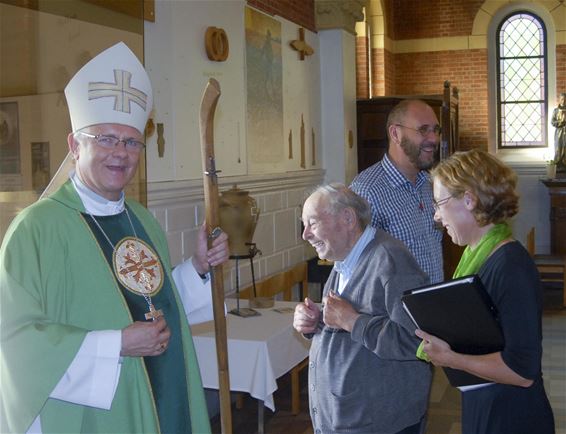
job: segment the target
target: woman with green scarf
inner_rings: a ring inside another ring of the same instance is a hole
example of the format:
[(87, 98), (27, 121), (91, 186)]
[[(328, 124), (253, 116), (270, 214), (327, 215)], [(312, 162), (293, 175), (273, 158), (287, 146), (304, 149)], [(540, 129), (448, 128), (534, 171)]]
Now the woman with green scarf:
[(462, 387), (462, 434), (524, 433), (553, 434), (554, 430), (553, 414), (543, 385), (541, 366), (542, 348), (542, 296), (539, 278), (534, 262), (520, 243), (513, 239), (511, 229), (506, 222), (518, 212), (518, 197), (515, 191), (517, 178), (514, 172), (492, 155), (479, 150), (457, 153), (441, 162), (432, 171), (435, 212), (435, 220), (443, 225), (455, 244), (466, 247), (454, 275), (455, 278), (477, 273), (498, 309), (498, 318), (505, 340), (503, 351), (484, 355), (468, 355), (454, 352), (446, 342), (421, 330), (415, 332), (423, 340), (422, 347), (434, 365), (463, 370), (486, 379), (485, 385)]

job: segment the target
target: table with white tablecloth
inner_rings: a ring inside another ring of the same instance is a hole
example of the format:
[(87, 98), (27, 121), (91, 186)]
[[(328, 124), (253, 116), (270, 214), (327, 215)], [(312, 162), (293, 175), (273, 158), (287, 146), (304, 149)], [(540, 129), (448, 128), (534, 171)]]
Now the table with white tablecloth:
[[(288, 302), (276, 301), (273, 307), (265, 309), (255, 309), (262, 315), (250, 317), (241, 317), (227, 313), (228, 358), (229, 362), (230, 391), (247, 392), (253, 397), (263, 402), (265, 406), (275, 411), (273, 393), (277, 388), (276, 379), (289, 371), (308, 356), (310, 342), (292, 328), (294, 308), (298, 302)], [(192, 333), (200, 368), (204, 388), (218, 389), (218, 373), (215, 341), (214, 336), (214, 323), (212, 321), (191, 326)], [(236, 307), (236, 299), (225, 299), (228, 311)], [(240, 307), (248, 307), (247, 300), (240, 300)]]

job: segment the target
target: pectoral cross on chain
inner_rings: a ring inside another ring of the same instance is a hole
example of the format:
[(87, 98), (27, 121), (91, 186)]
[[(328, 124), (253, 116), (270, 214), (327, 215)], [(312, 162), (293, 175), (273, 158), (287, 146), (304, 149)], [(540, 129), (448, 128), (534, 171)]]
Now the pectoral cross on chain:
[(149, 310), (150, 311), (145, 314), (146, 321), (147, 320), (151, 319), (152, 321), (156, 321), (158, 318), (163, 316), (163, 313), (161, 309), (157, 310), (155, 308), (153, 304), (151, 304), (153, 303), (149, 304)]

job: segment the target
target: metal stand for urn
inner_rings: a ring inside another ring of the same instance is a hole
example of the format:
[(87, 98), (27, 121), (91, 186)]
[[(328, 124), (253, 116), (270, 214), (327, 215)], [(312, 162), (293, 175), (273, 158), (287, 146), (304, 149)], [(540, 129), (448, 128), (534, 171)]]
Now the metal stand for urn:
[(260, 256), (263, 253), (257, 248), (255, 243), (246, 243), (249, 248), (249, 253), (246, 255), (233, 255), (229, 256), (230, 259), (234, 259), (236, 262), (235, 266), (236, 270), (236, 308), (231, 310), (229, 313), (242, 317), (248, 317), (261, 315), (259, 312), (251, 308), (246, 308), (240, 307), (240, 284), (239, 261), (242, 259), (249, 259), (250, 263), (252, 279), (253, 295), (257, 297), (255, 281), (255, 277), (253, 259), (259, 252)]

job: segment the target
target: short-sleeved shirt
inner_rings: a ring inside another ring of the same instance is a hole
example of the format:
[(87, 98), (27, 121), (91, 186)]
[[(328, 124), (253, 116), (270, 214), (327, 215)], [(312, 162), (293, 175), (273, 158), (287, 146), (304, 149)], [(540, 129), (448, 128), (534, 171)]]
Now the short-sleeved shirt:
[(372, 226), (382, 229), (403, 242), (414, 256), (420, 266), (429, 276), (431, 283), (444, 281), (442, 250), (442, 231), (435, 223), (433, 218), (434, 214), (432, 187), (428, 172), (420, 171), (414, 184), (407, 179), (393, 164), (386, 154), (381, 161), (361, 172), (353, 181), (350, 188), (369, 202), (372, 209)]

